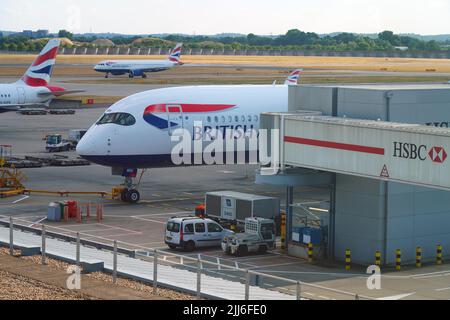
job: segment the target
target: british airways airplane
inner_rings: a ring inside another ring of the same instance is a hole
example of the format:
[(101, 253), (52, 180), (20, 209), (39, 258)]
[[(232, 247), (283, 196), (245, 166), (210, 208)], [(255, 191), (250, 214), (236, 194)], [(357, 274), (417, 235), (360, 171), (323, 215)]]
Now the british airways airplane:
[(105, 78), (109, 78), (109, 74), (116, 75), (122, 75), (128, 73), (130, 79), (136, 76), (141, 76), (142, 78), (146, 78), (146, 72), (157, 72), (167, 70), (174, 67), (174, 66), (183, 65), (181, 61), (181, 55), (182, 43), (178, 43), (170, 53), (167, 60), (113, 60), (103, 61), (94, 66), (94, 71), (105, 73)]
[(21, 79), (11, 84), (0, 84), (0, 113), (10, 111), (16, 110), (24, 106), (42, 106), (47, 107), (53, 98), (67, 94), (81, 92), (80, 90), (72, 91), (68, 91), (63, 88), (49, 85), (50, 80), (55, 63), (60, 43), (60, 40), (54, 39), (49, 41), (25, 73)]
[(297, 84), (301, 70), (296, 70), (289, 75), (284, 85), (220, 85), (176, 87), (150, 90), (132, 95), (119, 101), (108, 108), (98, 121), (90, 127), (77, 146), (77, 153), (82, 157), (94, 163), (111, 167), (114, 175), (121, 175), (125, 177), (125, 188), (121, 200), (133, 203), (139, 201), (140, 196), (132, 180), (136, 175), (138, 169), (157, 167), (174, 166), (171, 153), (175, 144), (171, 138), (178, 133), (176, 129), (183, 128), (192, 134), (197, 130), (196, 123), (202, 122), (201, 132), (207, 134), (214, 130), (219, 130), (224, 134), (230, 130), (245, 132), (259, 129), (260, 113), (288, 111), (288, 85)]

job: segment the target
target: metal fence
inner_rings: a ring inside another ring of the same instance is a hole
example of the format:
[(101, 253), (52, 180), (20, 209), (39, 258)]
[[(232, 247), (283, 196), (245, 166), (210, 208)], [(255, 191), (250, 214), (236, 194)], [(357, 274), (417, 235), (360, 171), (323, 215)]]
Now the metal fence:
[[(356, 293), (339, 290), (318, 285), (239, 267), (239, 262), (234, 262), (216, 257), (207, 256), (199, 254), (195, 257), (185, 255), (169, 251), (145, 247), (109, 239), (67, 229), (10, 217), (9, 220), (0, 220), (0, 224), (9, 227), (9, 251), (12, 256), (15, 248), (20, 247), (15, 238), (16, 230), (41, 237), (41, 241), (32, 244), (40, 247), (41, 263), (45, 265), (47, 257), (47, 246), (49, 239), (57, 239), (65, 242), (75, 244), (74, 262), (77, 266), (81, 266), (81, 252), (89, 248), (112, 254), (112, 269), (103, 271), (112, 273), (113, 282), (117, 281), (119, 275), (126, 278), (127, 274), (119, 270), (125, 262), (125, 258), (152, 263), (151, 278), (142, 278), (130, 277), (130, 278), (151, 284), (156, 294), (158, 287), (170, 288), (196, 295), (197, 297), (214, 298), (207, 293), (213, 286), (217, 286), (220, 281), (227, 280), (228, 284), (239, 283), (241, 292), (233, 292), (236, 296), (246, 300), (261, 298), (260, 292), (255, 292), (260, 289), (265, 289), (269, 294), (266, 298), (271, 299), (270, 292), (276, 297), (283, 293), (283, 299), (312, 299), (312, 297), (304, 294), (307, 290), (315, 290), (317, 298), (322, 295), (331, 294), (336, 299), (372, 299)], [(161, 277), (169, 266), (174, 270), (189, 271), (192, 277), (196, 276), (196, 281), (190, 287), (173, 285), (168, 285), (165, 281), (161, 281)], [(205, 278), (218, 280), (219, 282), (205, 281)], [(102, 259), (99, 254), (97, 259)]]
[[(450, 59), (450, 51), (435, 51), (431, 52), (411, 51), (326, 51), (304, 50), (269, 50), (249, 49), (237, 50), (202, 48), (183, 48), (183, 55), (219, 55), (242, 56), (311, 56), (334, 57), (368, 57), (391, 58), (409, 58)], [(156, 48), (154, 47), (148, 48), (102, 47), (75, 47), (73, 48), (60, 48), (60, 54), (65, 55), (169, 55), (171, 48)], [(35, 52), (0, 51), (0, 54), (37, 54)]]

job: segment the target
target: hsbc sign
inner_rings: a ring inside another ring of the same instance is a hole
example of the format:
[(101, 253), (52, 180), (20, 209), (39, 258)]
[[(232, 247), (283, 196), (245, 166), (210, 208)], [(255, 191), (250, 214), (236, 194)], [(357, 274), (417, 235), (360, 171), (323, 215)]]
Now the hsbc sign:
[(395, 141), (393, 143), (393, 157), (414, 160), (426, 161), (430, 160), (435, 163), (443, 163), (447, 158), (447, 153), (443, 147), (439, 146), (428, 147), (425, 145), (420, 145), (412, 143), (407, 143)]
[(436, 128), (427, 126), (355, 119), (320, 116), (304, 116), (290, 115), (284, 117), (284, 142), (279, 155), (280, 162), (290, 166), (334, 172), (341, 174), (372, 178), (387, 181), (406, 183), (428, 187), (443, 189), (450, 191), (450, 128)]
[(439, 163), (443, 163), (446, 159), (447, 158), (447, 154), (444, 148), (442, 147), (435, 147), (431, 148), (428, 154), (430, 158), (433, 162)]

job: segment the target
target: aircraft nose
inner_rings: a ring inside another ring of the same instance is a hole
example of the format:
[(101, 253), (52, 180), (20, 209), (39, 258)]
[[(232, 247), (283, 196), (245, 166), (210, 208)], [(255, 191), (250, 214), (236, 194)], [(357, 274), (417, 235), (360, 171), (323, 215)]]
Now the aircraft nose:
[(76, 152), (82, 157), (92, 155), (94, 151), (94, 146), (90, 139), (84, 139), (84, 136), (78, 143), (76, 147)]

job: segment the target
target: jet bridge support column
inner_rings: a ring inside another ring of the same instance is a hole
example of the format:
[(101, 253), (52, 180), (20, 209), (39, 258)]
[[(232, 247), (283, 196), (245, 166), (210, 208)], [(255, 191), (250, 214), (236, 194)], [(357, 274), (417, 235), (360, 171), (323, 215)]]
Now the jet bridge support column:
[(294, 187), (292, 186), (287, 186), (286, 189), (286, 227), (285, 244), (285, 248), (288, 248), (288, 244), (291, 239), (292, 233), (292, 222), (293, 208), (292, 208), (294, 192)]

